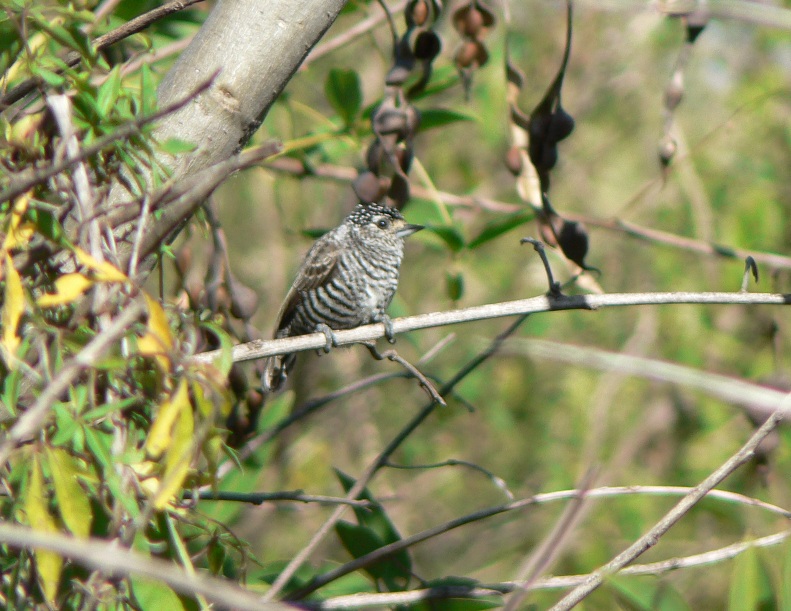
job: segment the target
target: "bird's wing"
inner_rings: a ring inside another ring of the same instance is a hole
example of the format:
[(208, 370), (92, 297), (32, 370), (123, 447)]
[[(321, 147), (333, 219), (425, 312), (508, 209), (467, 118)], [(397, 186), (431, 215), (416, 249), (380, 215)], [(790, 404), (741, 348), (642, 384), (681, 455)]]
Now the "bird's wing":
[(277, 321), (276, 334), (288, 326), (300, 301), (302, 292), (319, 287), (329, 281), (336, 269), (340, 252), (338, 245), (333, 239), (320, 239), (313, 246), (307, 254), (300, 270), (281, 307)]

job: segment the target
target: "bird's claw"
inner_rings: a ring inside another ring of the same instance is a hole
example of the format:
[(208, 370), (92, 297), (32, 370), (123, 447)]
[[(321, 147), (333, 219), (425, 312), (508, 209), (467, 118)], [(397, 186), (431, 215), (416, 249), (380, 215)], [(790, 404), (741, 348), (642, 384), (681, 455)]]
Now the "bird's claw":
[(330, 327), (323, 323), (321, 323), (316, 326), (315, 331), (319, 332), (324, 334), (326, 339), (326, 344), (322, 349), (325, 354), (329, 353), (333, 347), (337, 347), (338, 344), (337, 339), (334, 333)]
[(384, 326), (385, 337), (390, 344), (396, 343), (395, 335), (392, 321), (390, 317), (385, 314), (381, 321)]

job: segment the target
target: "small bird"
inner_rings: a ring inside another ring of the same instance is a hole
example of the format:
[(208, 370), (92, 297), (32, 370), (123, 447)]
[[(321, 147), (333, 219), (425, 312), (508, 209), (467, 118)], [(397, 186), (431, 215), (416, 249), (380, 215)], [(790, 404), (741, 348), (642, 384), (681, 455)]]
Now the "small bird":
[[(318, 239), (307, 254), (279, 312), (274, 338), (280, 338), (322, 332), (327, 336), (327, 351), (334, 342), (332, 329), (342, 330), (376, 322), (385, 323), (388, 339), (392, 341), (392, 327), (386, 311), (398, 286), (399, 269), (404, 253), (404, 238), (424, 228), (419, 225), (408, 224), (397, 209), (376, 203), (361, 204), (357, 205), (341, 224)], [(296, 359), (295, 353), (270, 357), (265, 366), (262, 382), (265, 392), (274, 392), (282, 386)]]

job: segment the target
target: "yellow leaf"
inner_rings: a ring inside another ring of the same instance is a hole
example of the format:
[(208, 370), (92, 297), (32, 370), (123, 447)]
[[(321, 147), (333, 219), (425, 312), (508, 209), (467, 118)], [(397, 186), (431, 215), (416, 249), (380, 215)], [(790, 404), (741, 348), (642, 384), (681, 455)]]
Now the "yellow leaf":
[(2, 350), (5, 361), (9, 368), (14, 368), (14, 357), (21, 340), (17, 333), (19, 322), (25, 310), (24, 294), (20, 277), (13, 264), (12, 258), (6, 252), (5, 259), (5, 266), (6, 284), (4, 294), (4, 300), (1, 320), (2, 324)]
[(186, 379), (181, 379), (177, 388), (172, 397), (161, 405), (149, 432), (145, 447), (146, 452), (149, 457), (156, 459), (171, 445), (174, 427), (182, 411), (187, 411), (191, 410)]
[(144, 293), (149, 314), (146, 334), (139, 338), (137, 343), (139, 353), (144, 356), (153, 356), (164, 370), (168, 370), (170, 366), (169, 352), (173, 347), (173, 338), (169, 326), (166, 314), (160, 304), (146, 293)]
[(46, 454), (55, 490), (55, 496), (60, 514), (68, 530), (77, 536), (85, 538), (89, 537), (93, 515), (89, 500), (85, 492), (78, 482), (77, 478), (80, 470), (74, 458), (64, 450), (46, 448)]
[(60, 277), (55, 280), (55, 293), (47, 294), (40, 296), (36, 302), (40, 307), (50, 307), (72, 303), (93, 285), (93, 281), (79, 273), (69, 273)]
[(193, 413), (190, 404), (180, 411), (173, 430), (172, 442), (168, 448), (165, 460), (165, 469), (160, 487), (152, 503), (156, 509), (163, 509), (180, 490), (189, 470), (193, 451), (194, 423)]
[(78, 262), (92, 270), (96, 276), (96, 280), (102, 282), (126, 282), (128, 277), (109, 262), (99, 261), (91, 255), (78, 247), (73, 250)]
[[(24, 503), (24, 508), (28, 523), (35, 530), (45, 532), (59, 532), (54, 517), (49, 513), (47, 500), (45, 495), (44, 484), (38, 457), (36, 455), (31, 468)], [(35, 549), (34, 554), (38, 574), (45, 597), (52, 605), (56, 596), (63, 563), (62, 557), (53, 552), (41, 549)]]
[(6, 234), (3, 243), (3, 249), (7, 251), (25, 245), (32, 235), (26, 223), (23, 227), (22, 220), (30, 200), (32, 191), (29, 191), (16, 199), (11, 210), (10, 221), (6, 230)]

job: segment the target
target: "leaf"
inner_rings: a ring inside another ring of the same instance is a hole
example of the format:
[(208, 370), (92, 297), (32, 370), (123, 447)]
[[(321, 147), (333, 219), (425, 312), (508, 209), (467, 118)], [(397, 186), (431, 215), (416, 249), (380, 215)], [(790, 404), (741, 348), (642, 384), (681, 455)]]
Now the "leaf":
[(175, 592), (169, 587), (163, 583), (140, 578), (133, 576), (130, 579), (133, 597), (139, 608), (143, 611), (157, 611), (165, 609), (171, 611), (183, 611), (185, 608), (181, 600)]
[(6, 235), (3, 241), (3, 249), (7, 251), (13, 249), (22, 247), (27, 244), (32, 234), (23, 222), (24, 217), (30, 201), (32, 191), (29, 191), (16, 199), (11, 210), (10, 219), (6, 231)]
[(359, 113), (362, 102), (362, 94), (359, 76), (355, 71), (335, 68), (330, 71), (325, 82), (325, 95), (335, 111), (340, 115), (345, 125), (350, 126)]
[(6, 283), (4, 295), (2, 314), (0, 318), (3, 327), (2, 336), (2, 353), (7, 366), (12, 370), (15, 366), (15, 356), (21, 342), (18, 332), (19, 323), (25, 310), (25, 304), (24, 293), (20, 277), (14, 266), (11, 256), (6, 251), (5, 258), (5, 269)]
[(212, 363), (220, 372), (224, 380), (227, 378), (233, 365), (233, 356), (232, 351), (233, 347), (233, 343), (229, 334), (217, 324), (210, 322), (205, 322), (200, 325), (202, 329), (205, 329), (212, 333), (219, 343), (220, 354)]
[(128, 277), (109, 262), (97, 260), (91, 255), (78, 247), (74, 249), (74, 253), (79, 263), (90, 269), (94, 272), (97, 281), (104, 282), (128, 282)]
[(470, 121), (476, 121), (475, 117), (470, 115), (447, 109), (436, 108), (421, 111), (420, 118), (420, 128), (424, 131), (429, 129), (436, 128), (459, 122)]
[(106, 117), (114, 107), (118, 99), (121, 88), (121, 78), (120, 65), (116, 65), (110, 72), (106, 81), (99, 87), (97, 103), (102, 115)]
[(523, 212), (518, 212), (519, 213), (487, 223), (481, 233), (470, 241), (469, 248), (473, 249), (486, 243), (515, 228), (532, 220), (535, 216), (533, 213), (527, 214)]
[[(386, 545), (377, 534), (370, 528), (341, 520), (336, 524), (335, 530), (346, 550), (355, 558), (359, 558)], [(383, 580), (390, 591), (400, 591), (408, 585), (411, 575), (411, 563), (404, 565), (400, 553), (388, 557), (366, 566), (362, 569), (376, 580)]]
[[(42, 474), (38, 456), (34, 455), (24, 500), (24, 508), (28, 523), (33, 529), (41, 532), (52, 533), (58, 532), (59, 530), (54, 518), (49, 512)], [(41, 549), (35, 549), (34, 554), (38, 576), (41, 582), (41, 587), (47, 601), (54, 606), (54, 601), (57, 591), (63, 565), (63, 560), (61, 556), (53, 552)]]
[[(168, 448), (165, 460), (165, 468), (162, 478), (162, 483), (153, 500), (153, 504), (156, 509), (163, 509), (180, 490), (189, 470), (193, 450), (194, 420), (192, 408), (185, 390), (186, 404), (181, 406), (173, 431), (172, 442)], [(183, 382), (185, 388), (187, 383)]]
[(173, 440), (174, 427), (182, 411), (191, 409), (186, 379), (182, 378), (179, 382), (177, 388), (172, 397), (160, 406), (150, 430), (145, 446), (146, 454), (153, 459), (159, 458), (171, 444)]
[(169, 138), (169, 139), (159, 144), (159, 150), (170, 155), (176, 156), (177, 155), (193, 152), (197, 149), (197, 145), (191, 142), (177, 138)]
[(464, 275), (460, 272), (456, 272), (456, 273), (448, 271), (446, 274), (446, 286), (448, 295), (451, 300), (456, 301), (460, 300), (464, 293)]
[(50, 210), (36, 209), (31, 209), (28, 214), (36, 229), (42, 236), (54, 242), (59, 243), (64, 236), (63, 229), (56, 217)]
[(64, 523), (70, 532), (79, 537), (87, 538), (90, 532), (93, 515), (89, 500), (85, 492), (78, 482), (78, 477), (80, 470), (74, 458), (64, 450), (46, 448), (46, 455), (54, 487), (57, 506)]
[(157, 103), (156, 90), (150, 67), (145, 63), (141, 69), (140, 86), (141, 106), (140, 110), (143, 115), (149, 115), (155, 112)]
[(730, 582), (728, 609), (735, 611), (750, 611), (758, 608), (759, 598), (759, 564), (756, 549), (751, 546), (735, 559)]
[(157, 301), (144, 292), (147, 308), (149, 313), (146, 334), (138, 339), (137, 345), (139, 353), (144, 356), (153, 356), (165, 371), (170, 369), (170, 360), (167, 354), (173, 349), (173, 339), (165, 312)]
[(59, 277), (55, 281), (55, 292), (40, 296), (36, 301), (37, 305), (44, 308), (57, 306), (71, 303), (83, 295), (94, 283), (94, 282), (80, 273), (70, 273)]
[(458, 252), (465, 247), (465, 241), (463, 236), (459, 230), (455, 227), (447, 225), (441, 226), (435, 226), (429, 225), (425, 227), (429, 232), (433, 233), (442, 239), (452, 252)]

